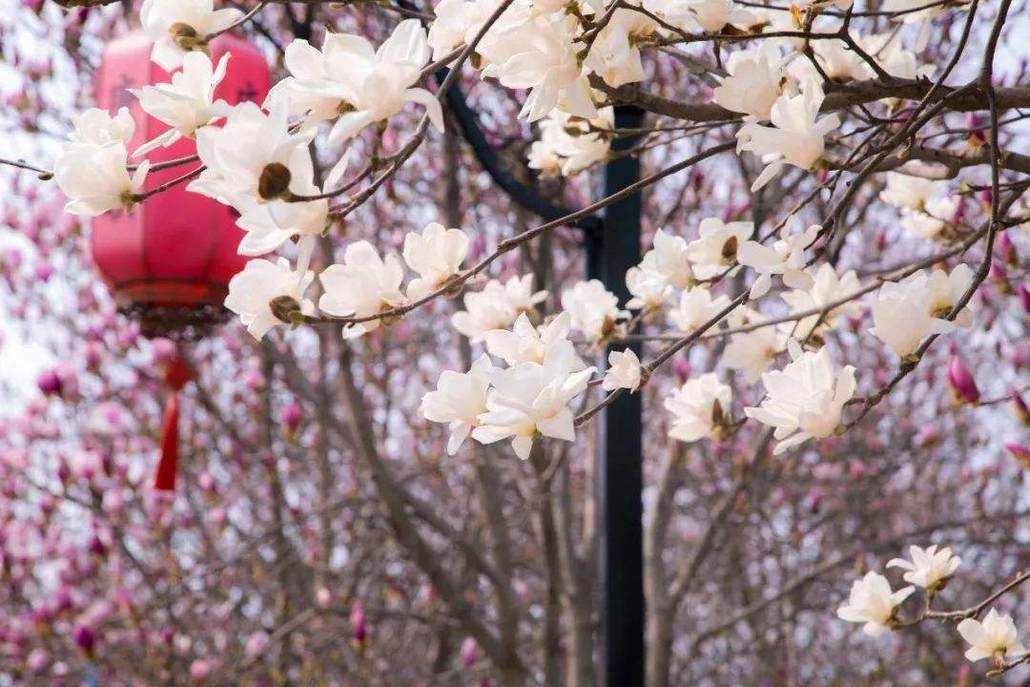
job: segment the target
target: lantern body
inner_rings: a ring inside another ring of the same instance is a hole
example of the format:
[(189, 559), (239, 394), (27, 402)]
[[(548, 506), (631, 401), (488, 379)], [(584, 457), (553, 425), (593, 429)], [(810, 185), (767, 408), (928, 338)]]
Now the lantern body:
[[(91, 241), (93, 260), (112, 291), (120, 308), (138, 315), (145, 335), (168, 335), (184, 329), (191, 331), (219, 318), (230, 278), (243, 269), (247, 259), (236, 252), (243, 233), (236, 225), (236, 212), (211, 198), (187, 191), (183, 182), (140, 203), (131, 212), (115, 211), (93, 219)], [(168, 126), (147, 115), (127, 89), (171, 81), (170, 74), (150, 61), (151, 41), (139, 33), (116, 40), (106, 47), (98, 74), (96, 99), (98, 106), (113, 113), (122, 107), (128, 107), (137, 127), (128, 152), (168, 130)], [(261, 103), (269, 91), (269, 70), (263, 55), (246, 41), (225, 33), (211, 42), (210, 55), (215, 64), (226, 52), (231, 54), (226, 75), (214, 94), (232, 105), (249, 99)], [(197, 145), (185, 137), (167, 148), (158, 148), (145, 156), (154, 163), (193, 156)], [(149, 174), (144, 188), (148, 190), (189, 173), (200, 165), (197, 160)]]

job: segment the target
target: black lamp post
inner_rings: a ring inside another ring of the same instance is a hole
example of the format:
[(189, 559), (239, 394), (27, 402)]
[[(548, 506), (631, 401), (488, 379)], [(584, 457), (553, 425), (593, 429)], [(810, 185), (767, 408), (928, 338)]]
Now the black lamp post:
[[(601, 596), (601, 669), (604, 687), (643, 687), (645, 678), (644, 658), (645, 606), (643, 584), (642, 469), (642, 413), (641, 394), (624, 394), (601, 413), (597, 482), (600, 592)], [(641, 262), (641, 195), (639, 190), (609, 205), (602, 217), (590, 216), (569, 223), (583, 230), (588, 277), (597, 278), (624, 304), (630, 298), (624, 280), (627, 269)], [(460, 89), (455, 84), (446, 95), (448, 106), (481, 165), (515, 202), (549, 222), (570, 214), (574, 211), (560, 207), (514, 178), (490, 146)], [(613, 158), (605, 166), (605, 196), (616, 193), (640, 180), (640, 160), (632, 154)], [(615, 107), (615, 128), (640, 129), (644, 112), (630, 105)], [(633, 147), (640, 139), (631, 136), (614, 140), (612, 150), (617, 153)], [(446, 77), (446, 69), (435, 74), (439, 83)], [(631, 345), (639, 357), (639, 343)]]

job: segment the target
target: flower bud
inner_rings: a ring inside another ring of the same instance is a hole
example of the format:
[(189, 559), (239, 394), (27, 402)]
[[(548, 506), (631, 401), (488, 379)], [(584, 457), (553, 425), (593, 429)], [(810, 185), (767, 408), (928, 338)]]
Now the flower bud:
[(1012, 402), (1014, 411), (1018, 419), (1025, 425), (1030, 425), (1030, 410), (1018, 390), (1011, 388), (1010, 395)]
[(92, 658), (96, 642), (96, 634), (94, 630), (87, 625), (78, 625), (73, 632), (73, 640), (76, 645), (87, 657)]
[(470, 667), (476, 664), (479, 660), (479, 654), (478, 645), (474, 638), (470, 637), (466, 637), (463, 641), (460, 650), (460, 656), (462, 663), (465, 667)]
[(281, 410), (279, 418), (284, 433), (288, 440), (292, 441), (295, 437), (303, 416), (303, 412), (299, 404), (294, 401), (284, 406)]
[(1028, 288), (1026, 284), (1021, 284), (1018, 290), (1019, 297), (1023, 308), (1026, 313), (1030, 315), (1030, 288)]
[(368, 630), (366, 617), (362, 605), (360, 601), (356, 601), (352, 607), (350, 614), (350, 621), (352, 628), (352, 641), (357, 651), (361, 652), (365, 649), (368, 639)]
[(60, 396), (63, 388), (62, 381), (54, 369), (42, 372), (37, 379), (37, 386), (42, 393), (46, 396)]
[(190, 666), (190, 676), (193, 681), (199, 683), (204, 681), (210, 673), (210, 666), (207, 661), (200, 659), (195, 659)]
[(956, 354), (951, 355), (948, 365), (948, 382), (957, 400), (976, 405), (980, 398), (980, 393), (972, 374), (961, 358)]
[(1030, 469), (1030, 445), (1022, 444), (1014, 442), (1009, 442), (1004, 444), (1006, 449), (1009, 451), (1016, 460), (1026, 467)]
[(673, 371), (679, 381), (682, 383), (686, 382), (690, 376), (692, 369), (688, 360), (683, 357), (677, 357), (673, 362)]
[(1009, 282), (1007, 271), (1002, 263), (997, 261), (993, 261), (990, 270), (989, 275), (991, 280), (996, 286), (1001, 294), (1011, 294), (1013, 290)]

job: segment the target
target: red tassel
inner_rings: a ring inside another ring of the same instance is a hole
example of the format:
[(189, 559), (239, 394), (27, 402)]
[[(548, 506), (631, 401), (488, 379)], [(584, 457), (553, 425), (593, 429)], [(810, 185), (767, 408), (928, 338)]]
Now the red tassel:
[(165, 412), (162, 424), (162, 433), (161, 452), (154, 483), (154, 489), (161, 491), (174, 491), (177, 473), (178, 455), (179, 392), (192, 377), (190, 368), (182, 358), (176, 356), (165, 369), (165, 381), (172, 390)]
[(178, 391), (173, 391), (165, 410), (162, 426), (162, 436), (161, 453), (154, 484), (154, 489), (162, 491), (174, 491), (177, 471), (178, 455), (178, 436), (179, 402)]

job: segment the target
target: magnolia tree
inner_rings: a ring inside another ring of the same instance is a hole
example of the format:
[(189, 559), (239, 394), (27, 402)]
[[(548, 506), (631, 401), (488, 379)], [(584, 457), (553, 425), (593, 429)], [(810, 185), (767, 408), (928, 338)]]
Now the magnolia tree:
[[(788, 4), (724, 0), (444, 0), (438, 4), (180, 0), (7, 0), (3, 18), (5, 126), (18, 158), (4, 159), (4, 338), (31, 342), (45, 366), (28, 398), (9, 379), (0, 435), (0, 685), (595, 685), (599, 602), (594, 484), (598, 413), (622, 394), (643, 394), (648, 685), (1014, 684), (1029, 678), (1028, 621), (1027, 363), (1030, 168), (1025, 121), (1028, 5), (1019, 1), (841, 0)], [(232, 281), (224, 306), (238, 317), (200, 341), (143, 340), (131, 317), (119, 314), (88, 261), (88, 218), (134, 207), (178, 184), (235, 209), (249, 263)], [(106, 41), (142, 30), (171, 81), (133, 91), (142, 109), (171, 129), (135, 150), (130, 114), (92, 109), (92, 78)], [(646, 257), (626, 273), (627, 303), (585, 276), (578, 222), (633, 192), (642, 192)], [(178, 353), (196, 370), (184, 396), (180, 490), (169, 494), (150, 490), (163, 397), (162, 370)], [(209, 58), (207, 43), (227, 30), (249, 37), (278, 72), (268, 100), (231, 106), (212, 95), (234, 62)], [(448, 92), (462, 90), (505, 177), (566, 211), (546, 223), (513, 199), (462, 138)], [(146, 187), (149, 154), (184, 137), (197, 143), (173, 182)], [(641, 158), (640, 183), (606, 198), (595, 192), (605, 162), (627, 155)], [(616, 127), (612, 109), (631, 105), (646, 113), (641, 128)], [(4, 371), (28, 366), (6, 349)]]

